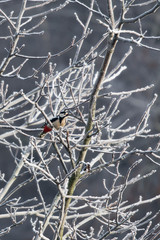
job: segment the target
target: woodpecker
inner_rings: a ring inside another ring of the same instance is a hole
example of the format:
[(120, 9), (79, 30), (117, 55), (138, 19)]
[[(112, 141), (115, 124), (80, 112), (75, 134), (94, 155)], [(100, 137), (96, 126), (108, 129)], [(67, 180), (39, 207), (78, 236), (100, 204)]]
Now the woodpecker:
[(66, 123), (66, 118), (67, 118), (69, 114), (68, 115), (68, 111), (64, 110), (66, 111), (63, 111), (57, 116), (51, 119), (50, 122), (52, 123), (52, 127), (49, 123), (45, 123), (43, 126), (43, 131), (41, 132), (39, 137), (41, 138), (47, 133), (51, 131), (52, 131), (53, 127), (57, 130), (59, 130), (60, 127), (64, 127)]

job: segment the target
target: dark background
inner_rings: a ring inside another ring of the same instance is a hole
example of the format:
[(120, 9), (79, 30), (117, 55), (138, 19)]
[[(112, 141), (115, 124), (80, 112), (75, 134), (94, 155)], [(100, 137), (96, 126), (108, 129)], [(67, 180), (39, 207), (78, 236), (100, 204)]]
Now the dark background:
[[(133, 95), (120, 105), (121, 115), (113, 121), (116, 126), (127, 118), (130, 118), (130, 124), (137, 122), (140, 118), (145, 110), (147, 105), (152, 99), (155, 92), (159, 95), (160, 87), (160, 52), (133, 45), (133, 52), (128, 58), (125, 63), (128, 69), (112, 82), (111, 90), (116, 92), (120, 91), (136, 89), (147, 85), (154, 84), (154, 87), (148, 91)], [(53, 54), (57, 53), (70, 45), (73, 36), (77, 36), (77, 40), (81, 37), (82, 29), (75, 19), (74, 12), (76, 12), (83, 23), (85, 23), (89, 12), (82, 6), (71, 3), (62, 10), (48, 15), (46, 20), (43, 25), (39, 27), (38, 31), (45, 30), (44, 34), (40, 36), (30, 36), (20, 39), (19, 46), (24, 43), (26, 45), (22, 52), (24, 54), (38, 56), (45, 56), (50, 52)], [(160, 194), (159, 182), (160, 180), (158, 167), (148, 160), (145, 159), (145, 163), (141, 164), (141, 169), (136, 169), (137, 173), (143, 174), (153, 169), (157, 169), (157, 173), (152, 176), (151, 178), (129, 187), (127, 193), (126, 198), (133, 202), (137, 200), (138, 196), (142, 195), (144, 199)], [(105, 28), (97, 23), (98, 16), (94, 13), (90, 27), (94, 32), (86, 39), (82, 49), (81, 56), (89, 50), (91, 46), (95, 44), (103, 33), (105, 32)], [(0, 78), (9, 84), (9, 94), (14, 91), (18, 91), (23, 88), (25, 93), (31, 90), (35, 87), (35, 79), (20, 80), (16, 78)], [(0, 145), (0, 150), (1, 154), (0, 161), (0, 170), (5, 173), (7, 180), (10, 177), (15, 167), (12, 157), (4, 145)], [(11, 233), (1, 238), (4, 239), (29, 240), (32, 236), (31, 227), (29, 221), (22, 225), (12, 229)], [(159, 26), (160, 18), (159, 9), (156, 13), (143, 19), (142, 22), (143, 30), (147, 29), (147, 34), (156, 36), (160, 35), (160, 30)], [(102, 179), (107, 176), (100, 175), (91, 177), (86, 181), (86, 185), (79, 188), (80, 191), (89, 187), (91, 193), (95, 193), (99, 196), (103, 194)], [(159, 133), (160, 127), (159, 120), (160, 116), (159, 109), (159, 104), (160, 100), (159, 97), (151, 111), (151, 116), (149, 122), (152, 133)], [(70, 58), (74, 57), (75, 49), (72, 50), (59, 57), (50, 59), (52, 62), (57, 64), (57, 70), (61, 70), (68, 66)], [(109, 71), (111, 70), (126, 52), (130, 46), (128, 43), (118, 42)], [(0, 3), (0, 7), (5, 13), (9, 15), (11, 11), (15, 11), (13, 17), (18, 15), (22, 0), (14, 0), (7, 3)], [(27, 76), (33, 73), (32, 68), (36, 68), (44, 61), (40, 60), (29, 60), (21, 72), (22, 76)], [(154, 147), (159, 139), (149, 140), (138, 139), (135, 144), (139, 148), (145, 149), (150, 146)], [(46, 198), (46, 202), (50, 203), (56, 191), (52, 186), (44, 184), (43, 192)], [(0, 40), (0, 63), (7, 54), (5, 48), (9, 48), (10, 40)], [(1, 36), (9, 35), (8, 23), (0, 25)], [(124, 174), (127, 170), (129, 165), (133, 161), (131, 157), (121, 165), (121, 170)], [(141, 13), (144, 10), (136, 7), (131, 9), (128, 15), (133, 17)], [(146, 41), (150, 45), (160, 49), (160, 41), (155, 39)], [(159, 208), (159, 201), (151, 203), (150, 207), (155, 213)], [(126, 25), (127, 29), (138, 29), (138, 23)], [(34, 195), (36, 187), (33, 182), (30, 186), (29, 193)], [(28, 193), (25, 188), (21, 190), (22, 198), (27, 199)], [(106, 5), (105, 1), (101, 1), (100, 5), (105, 14)], [(1, 227), (8, 226), (9, 221), (4, 222), (0, 220)], [(58, 3), (54, 3), (49, 6), (54, 8), (64, 1), (58, 1)], [(20, 59), (16, 58), (14, 61), (15, 65), (19, 65)], [(48, 74), (48, 65), (42, 71)], [(141, 214), (146, 213), (146, 208), (142, 208)], [(97, 59), (97, 71), (101, 63)], [(31, 24), (38, 22), (39, 19), (35, 19)], [(31, 11), (26, 14), (30, 15), (34, 12)], [(155, 223), (158, 223), (160, 219), (157, 219)], [(48, 9), (47, 5), (44, 10)], [(37, 8), (37, 13), (40, 11)]]

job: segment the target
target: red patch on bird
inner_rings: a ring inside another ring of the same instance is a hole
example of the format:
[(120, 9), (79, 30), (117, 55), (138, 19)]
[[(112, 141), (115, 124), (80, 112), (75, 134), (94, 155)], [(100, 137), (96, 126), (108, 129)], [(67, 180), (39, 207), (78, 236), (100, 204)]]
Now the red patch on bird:
[(46, 125), (45, 124), (43, 131), (45, 133), (52, 131), (52, 128)]

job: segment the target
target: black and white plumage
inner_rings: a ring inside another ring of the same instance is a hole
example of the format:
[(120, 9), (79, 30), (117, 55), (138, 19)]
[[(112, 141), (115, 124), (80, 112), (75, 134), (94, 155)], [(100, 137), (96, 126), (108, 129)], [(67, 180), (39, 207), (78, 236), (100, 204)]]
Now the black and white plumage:
[(57, 130), (59, 130), (60, 127), (64, 127), (66, 124), (66, 119), (68, 116), (68, 111), (64, 110), (66, 111), (62, 111), (58, 116), (51, 119), (50, 122), (52, 123), (52, 127), (49, 123), (45, 123), (43, 126), (43, 130), (40, 134), (40, 138), (41, 138), (47, 133), (51, 131), (52, 131), (53, 127), (54, 128)]

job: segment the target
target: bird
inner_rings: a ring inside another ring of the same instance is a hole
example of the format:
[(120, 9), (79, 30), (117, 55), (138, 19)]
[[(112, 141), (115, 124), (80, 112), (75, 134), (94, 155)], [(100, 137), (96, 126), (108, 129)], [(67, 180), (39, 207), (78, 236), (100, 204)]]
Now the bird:
[(46, 123), (41, 127), (43, 127), (43, 131), (40, 133), (39, 137), (42, 138), (44, 137), (46, 133), (50, 132), (54, 127), (57, 131), (58, 129), (59, 131), (60, 127), (64, 127), (66, 124), (66, 118), (67, 118), (69, 114), (67, 110), (63, 110), (65, 111), (59, 112), (61, 113), (57, 116), (51, 119), (50, 121), (52, 125), (48, 124), (50, 123)]

